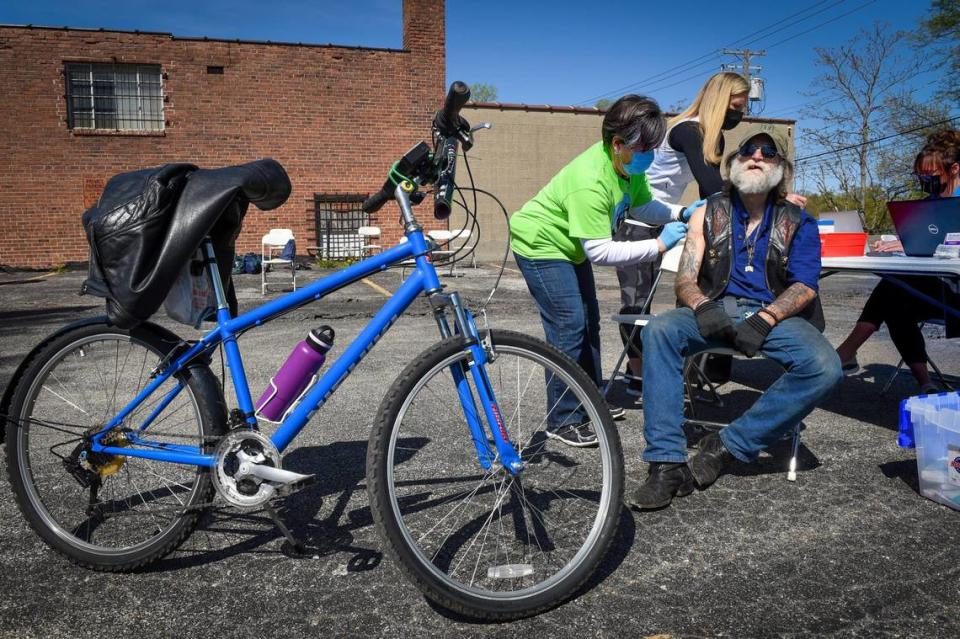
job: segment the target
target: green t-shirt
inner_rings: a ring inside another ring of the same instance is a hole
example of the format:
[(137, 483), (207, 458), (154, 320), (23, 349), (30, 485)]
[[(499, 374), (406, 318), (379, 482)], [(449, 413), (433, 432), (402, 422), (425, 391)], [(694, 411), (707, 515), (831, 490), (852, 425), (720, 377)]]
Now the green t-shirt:
[(510, 218), (511, 248), (517, 254), (530, 259), (562, 259), (578, 264), (586, 259), (580, 240), (609, 238), (630, 207), (645, 204), (653, 199), (645, 175), (630, 176), (629, 181), (618, 176), (603, 143), (599, 141), (578, 156), (553, 177), (547, 185)]

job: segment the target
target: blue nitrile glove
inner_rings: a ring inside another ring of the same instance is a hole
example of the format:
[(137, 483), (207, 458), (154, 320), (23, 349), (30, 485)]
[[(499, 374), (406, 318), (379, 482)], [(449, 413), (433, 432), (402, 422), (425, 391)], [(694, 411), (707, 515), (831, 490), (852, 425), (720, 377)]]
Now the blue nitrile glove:
[(705, 205), (707, 201), (706, 199), (700, 199), (685, 208), (681, 211), (681, 220), (684, 222), (688, 222), (692, 216), (695, 211), (700, 207)]
[(674, 221), (665, 225), (658, 237), (663, 243), (667, 251), (675, 246), (678, 242), (684, 238), (687, 232), (687, 226), (684, 222)]

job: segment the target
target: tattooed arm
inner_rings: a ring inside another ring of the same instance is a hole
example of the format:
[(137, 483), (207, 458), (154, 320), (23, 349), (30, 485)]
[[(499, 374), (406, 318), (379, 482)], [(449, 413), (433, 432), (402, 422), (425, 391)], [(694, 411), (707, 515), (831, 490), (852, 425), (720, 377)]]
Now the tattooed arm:
[(703, 293), (697, 283), (705, 249), (705, 240), (703, 234), (704, 219), (706, 206), (697, 209), (690, 219), (684, 247), (675, 281), (675, 292), (680, 303), (692, 309), (709, 300)]
[(773, 325), (799, 313), (816, 297), (817, 292), (803, 283), (796, 282), (783, 291), (774, 301), (766, 306), (760, 314), (769, 324)]

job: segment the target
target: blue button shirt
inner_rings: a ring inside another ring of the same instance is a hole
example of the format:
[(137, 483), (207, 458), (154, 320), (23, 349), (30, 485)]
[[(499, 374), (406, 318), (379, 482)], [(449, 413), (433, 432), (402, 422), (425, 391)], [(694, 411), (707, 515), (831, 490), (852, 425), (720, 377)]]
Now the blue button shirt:
[[(773, 200), (768, 201), (763, 218), (749, 241), (745, 234), (749, 215), (735, 192), (732, 199), (733, 264), (729, 281), (724, 294), (757, 300), (768, 304), (776, 298), (766, 283), (765, 264), (770, 233), (770, 223), (772, 218)], [(815, 220), (804, 211), (789, 250), (786, 273), (788, 285), (800, 282), (817, 292), (821, 267), (819, 234)], [(752, 262), (753, 270), (747, 272), (748, 246), (755, 243)]]

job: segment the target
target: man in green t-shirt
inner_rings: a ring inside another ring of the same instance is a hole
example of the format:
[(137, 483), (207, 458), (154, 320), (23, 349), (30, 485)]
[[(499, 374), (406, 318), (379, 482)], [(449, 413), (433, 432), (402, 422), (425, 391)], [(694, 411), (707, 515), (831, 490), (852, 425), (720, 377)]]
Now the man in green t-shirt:
[[(680, 205), (669, 205), (653, 200), (644, 174), (665, 134), (666, 121), (657, 103), (650, 98), (627, 94), (612, 105), (603, 119), (601, 140), (574, 159), (510, 219), (511, 249), (539, 310), (547, 342), (562, 350), (581, 366), (597, 385), (601, 385), (599, 308), (591, 265), (620, 266), (653, 260), (684, 238), (689, 211)], [(596, 437), (579, 405), (562, 383), (554, 379), (547, 386), (550, 409), (546, 435), (572, 446), (596, 446)], [(666, 224), (659, 238), (632, 242), (613, 242), (612, 235), (626, 216), (651, 224)]]

